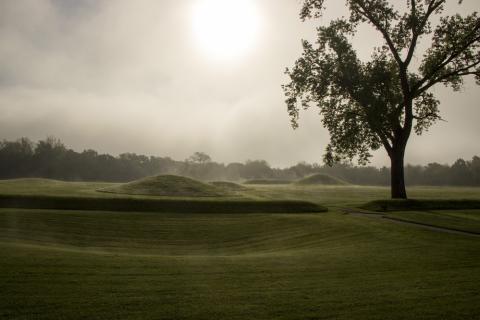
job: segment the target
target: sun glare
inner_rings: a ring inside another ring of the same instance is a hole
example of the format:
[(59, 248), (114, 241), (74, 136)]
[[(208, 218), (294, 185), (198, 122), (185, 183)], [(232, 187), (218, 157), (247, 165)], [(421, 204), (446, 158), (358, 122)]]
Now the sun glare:
[(230, 60), (244, 55), (254, 47), (258, 35), (260, 20), (257, 8), (253, 0), (198, 0), (193, 9), (192, 26), (195, 40), (202, 51), (211, 58), (217, 60)]

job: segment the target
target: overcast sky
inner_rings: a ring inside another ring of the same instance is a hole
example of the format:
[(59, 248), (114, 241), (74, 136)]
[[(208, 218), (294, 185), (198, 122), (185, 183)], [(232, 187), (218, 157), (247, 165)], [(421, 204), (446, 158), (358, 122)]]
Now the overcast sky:
[[(0, 139), (13, 139), (23, 136), (36, 140), (51, 135), (58, 137), (67, 145), (78, 151), (89, 148), (112, 154), (128, 152), (172, 157), (181, 160), (196, 151), (203, 151), (219, 162), (244, 161), (248, 159), (264, 159), (274, 166), (286, 166), (301, 161), (320, 162), (329, 135), (322, 127), (315, 109), (301, 114), (300, 128), (294, 131), (290, 126), (281, 85), (287, 81), (283, 73), (301, 53), (300, 38), (312, 38), (315, 24), (326, 23), (331, 16), (345, 14), (341, 1), (326, 1), (331, 6), (326, 17), (313, 23), (302, 23), (298, 17), (300, 0), (251, 0), (257, 19), (247, 50), (229, 59), (218, 58), (202, 48), (193, 21), (195, 6), (203, 0), (83, 0), (2, 0), (0, 7)], [(434, 89), (441, 101), (442, 116), (448, 121), (438, 124), (422, 137), (413, 136), (407, 151), (407, 162), (418, 164), (433, 162), (450, 163), (459, 157), (468, 158), (479, 154), (480, 89), (469, 79), (465, 90), (459, 94), (439, 86)], [(361, 38), (356, 44), (362, 57), (368, 57), (377, 35), (369, 29), (362, 29)], [(451, 0), (449, 13), (480, 11), (480, 1), (468, 0), (460, 8)], [(375, 166), (389, 163), (383, 150), (371, 161)]]

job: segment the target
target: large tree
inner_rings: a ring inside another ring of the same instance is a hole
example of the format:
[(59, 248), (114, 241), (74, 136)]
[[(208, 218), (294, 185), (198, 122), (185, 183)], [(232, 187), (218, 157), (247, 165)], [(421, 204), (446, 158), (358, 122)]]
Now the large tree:
[[(324, 159), (328, 164), (339, 161), (356, 159), (362, 164), (368, 163), (372, 151), (384, 147), (391, 160), (391, 192), (393, 198), (406, 198), (404, 175), (404, 162), (405, 150), (412, 131), (419, 135), (440, 119), (439, 102), (431, 90), (436, 84), (442, 84), (458, 91), (462, 88), (464, 76), (475, 75), (476, 83), (480, 85), (480, 20), (476, 12), (463, 16), (457, 14), (449, 16), (443, 13), (448, 0), (408, 0), (403, 1), (371, 0), (345, 0), (350, 15), (331, 21), (329, 25), (318, 27), (317, 41), (313, 44), (303, 40), (303, 55), (297, 60), (293, 68), (286, 71), (292, 81), (283, 86), (293, 127), (298, 127), (299, 110), (315, 105), (319, 108), (323, 124), (331, 134)], [(370, 61), (360, 60), (352, 44), (360, 24), (368, 24), (374, 28), (382, 45), (374, 48)], [(304, 0), (300, 16), (302, 20), (321, 18), (326, 0)], [(428, 42), (427, 49), (419, 53), (419, 44), (421, 40)], [(461, 5), (462, 1), (451, 0)]]

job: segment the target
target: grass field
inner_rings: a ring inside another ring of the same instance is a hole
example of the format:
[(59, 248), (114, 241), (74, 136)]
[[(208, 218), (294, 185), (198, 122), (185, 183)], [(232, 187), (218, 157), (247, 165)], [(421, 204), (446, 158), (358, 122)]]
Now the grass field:
[[(436, 232), (405, 224), (397, 224), (387, 220), (343, 214), (340, 209), (387, 197), (389, 189), (373, 187), (354, 187), (249, 186), (242, 196), (248, 199), (279, 200), (302, 200), (329, 205), (330, 212), (324, 213), (281, 214), (252, 213), (248, 214), (181, 214), (146, 212), (71, 211), (3, 208), (0, 213), (0, 319), (477, 319), (480, 312), (480, 237)], [(52, 195), (107, 198), (94, 190), (113, 184), (67, 183), (40, 180), (0, 181), (0, 194)], [(452, 226), (452, 218), (460, 229), (478, 225), (479, 210), (412, 212), (391, 212), (387, 214), (403, 218), (408, 215), (441, 217), (443, 226)], [(409, 193), (417, 198), (480, 199), (480, 190), (472, 188), (412, 188)]]
[(433, 211), (419, 211), (397, 212), (390, 213), (386, 216), (407, 221), (408, 221), (426, 224), (434, 226), (466, 231), (480, 234), (480, 210), (437, 210)]

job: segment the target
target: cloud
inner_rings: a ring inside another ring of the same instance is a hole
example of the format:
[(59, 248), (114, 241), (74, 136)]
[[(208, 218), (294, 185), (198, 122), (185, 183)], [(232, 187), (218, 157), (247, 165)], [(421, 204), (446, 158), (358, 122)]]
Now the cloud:
[[(206, 151), (217, 161), (242, 161), (248, 159), (265, 159), (274, 165), (289, 165), (301, 160), (320, 162), (328, 137), (314, 109), (301, 115), (301, 128), (295, 131), (291, 130), (280, 85), (286, 81), (283, 72), (301, 53), (300, 39), (314, 36), (314, 23), (301, 23), (298, 18), (298, 3), (294, 1), (257, 0), (264, 22), (259, 45), (246, 56), (232, 64), (216, 63), (202, 56), (192, 38), (189, 9), (194, 1), (154, 0), (79, 1), (69, 0), (22, 0), (0, 2), (0, 87), (0, 137), (10, 139), (25, 136), (37, 139), (53, 134), (75, 149), (91, 148), (110, 153), (133, 152), (170, 156), (181, 160), (195, 151)], [(411, 162), (450, 161), (458, 156), (469, 157), (478, 151), (473, 141), (480, 133), (473, 119), (478, 118), (478, 91), (473, 86), (463, 95), (452, 95), (442, 88), (438, 89), (443, 102), (442, 109), (449, 122), (441, 124), (426, 136), (415, 140), (407, 154)], [(378, 153), (374, 164), (387, 164), (385, 153)], [(361, 52), (369, 53), (370, 44), (362, 44)], [(342, 7), (336, 2), (335, 11)]]

